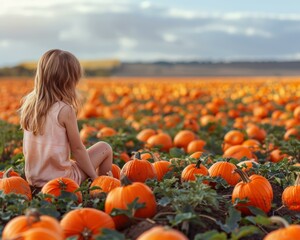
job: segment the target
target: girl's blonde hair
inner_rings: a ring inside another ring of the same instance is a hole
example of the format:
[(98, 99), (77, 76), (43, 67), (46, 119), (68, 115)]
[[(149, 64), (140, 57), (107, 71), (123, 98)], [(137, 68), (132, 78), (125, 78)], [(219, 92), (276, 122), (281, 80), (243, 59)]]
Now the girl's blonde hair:
[(32, 131), (34, 135), (43, 134), (46, 117), (48, 111), (55, 102), (61, 101), (72, 106), (76, 112), (78, 111), (79, 103), (75, 89), (78, 82), (82, 75), (82, 68), (77, 58), (69, 52), (56, 49), (46, 51), (40, 59), (37, 66), (37, 71), (35, 77), (34, 90), (23, 98), (23, 103), (20, 109), (21, 116), (20, 121), (21, 127), (26, 130)]

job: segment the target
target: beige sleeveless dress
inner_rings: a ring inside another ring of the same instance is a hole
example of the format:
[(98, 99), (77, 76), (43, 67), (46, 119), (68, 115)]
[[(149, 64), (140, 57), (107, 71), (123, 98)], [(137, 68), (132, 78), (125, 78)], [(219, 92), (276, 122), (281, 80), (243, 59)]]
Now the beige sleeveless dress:
[(70, 147), (65, 128), (58, 123), (58, 115), (60, 111), (66, 104), (60, 101), (53, 104), (48, 113), (46, 118), (44, 134), (35, 136), (32, 132), (24, 130), (23, 145), (23, 151), (25, 159), (25, 176), (30, 185), (37, 187), (41, 187), (50, 180), (59, 177), (65, 177), (73, 179), (80, 185), (81, 181), (81, 176), (79, 168), (76, 163), (76, 162), (70, 159)]

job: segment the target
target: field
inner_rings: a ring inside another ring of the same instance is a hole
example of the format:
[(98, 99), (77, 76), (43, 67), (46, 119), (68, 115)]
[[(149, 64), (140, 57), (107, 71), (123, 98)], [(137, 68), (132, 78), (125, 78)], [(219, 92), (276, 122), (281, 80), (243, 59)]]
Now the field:
[[(26, 210), (34, 208), (42, 215), (49, 215), (61, 222), (66, 222), (66, 214), (80, 208), (91, 208), (107, 212), (111, 217), (103, 213), (103, 219), (94, 220), (104, 229), (99, 235), (99, 226), (79, 226), (84, 221), (72, 221), (78, 231), (89, 230), (89, 235), (85, 238), (65, 236), (71, 239), (151, 239), (140, 235), (156, 225), (170, 226), (169, 230), (157, 230), (159, 235), (175, 230), (173, 239), (221, 240), (226, 239), (262, 239), (279, 229), (283, 230), (283, 224), (300, 224), (300, 194), (299, 190), (300, 142), (300, 77), (245, 77), (169, 78), (116, 78), (88, 78), (81, 81), (78, 88), (83, 104), (78, 114), (78, 123), (82, 140), (87, 147), (99, 141), (106, 141), (111, 144), (114, 154), (114, 165), (113, 177), (117, 179), (124, 175), (133, 182), (140, 182), (148, 186), (147, 190), (129, 191), (122, 197), (114, 197), (115, 189), (104, 190), (105, 186), (91, 187), (91, 181), (85, 181), (75, 193), (64, 190), (58, 197), (43, 193), (38, 189), (30, 187), (32, 198), (18, 193), (19, 189), (15, 187), (7, 191), (2, 188), (4, 180), (0, 179), (0, 228), (1, 233), (13, 218), (25, 214)], [(11, 167), (24, 179), (24, 158), (22, 152), (22, 132), (18, 126), (19, 119), (17, 111), (22, 97), (32, 89), (33, 81), (28, 78), (1, 78), (0, 87), (0, 172)], [(122, 179), (123, 188), (134, 186)], [(106, 215), (116, 228), (107, 226)], [(6, 239), (16, 239), (17, 234)], [(108, 204), (112, 205), (113, 210), (108, 210)], [(284, 226), (287, 233), (290, 226)], [(274, 234), (267, 239), (275, 239)], [(133, 169), (128, 170), (130, 163)], [(63, 239), (60, 235), (57, 239)]]

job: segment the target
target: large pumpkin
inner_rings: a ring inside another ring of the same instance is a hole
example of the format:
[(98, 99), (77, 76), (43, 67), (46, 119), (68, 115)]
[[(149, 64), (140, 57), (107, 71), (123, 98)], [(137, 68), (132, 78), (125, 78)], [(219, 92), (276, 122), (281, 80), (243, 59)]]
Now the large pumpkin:
[[(19, 234), (18, 237), (17, 237), (13, 239), (24, 240), (40, 240), (38, 239), (47, 240), (64, 240), (65, 238), (56, 232), (48, 230), (45, 228), (33, 228)], [(6, 240), (5, 238), (4, 240)]]
[(77, 191), (79, 192), (74, 193), (79, 187), (79, 185), (73, 180), (69, 178), (54, 178), (56, 179), (51, 180), (45, 184), (41, 190), (42, 193), (46, 194), (50, 194), (56, 197), (60, 196), (62, 191), (70, 192), (75, 194), (77, 196), (79, 204), (80, 203), (82, 202), (82, 196), (81, 192)]
[(157, 177), (155, 168), (153, 166), (148, 160), (142, 160), (141, 157), (141, 153), (137, 152), (135, 155), (133, 160), (129, 161), (123, 166), (121, 170), (120, 177), (121, 178), (125, 176), (131, 181), (136, 182), (144, 182), (148, 179), (153, 179)]
[(64, 236), (63, 231), (59, 223), (55, 218), (45, 215), (41, 215), (38, 211), (34, 209), (31, 209), (26, 212), (26, 215), (18, 216), (9, 221), (4, 228), (2, 238), (5, 239), (14, 239), (22, 233), (23, 233), (30, 229), (37, 228), (41, 228), (55, 233), (61, 237), (63, 237)]
[[(137, 199), (139, 203), (143, 203), (145, 204), (144, 208), (137, 209), (133, 216), (137, 217), (144, 218), (149, 218), (153, 217), (156, 213), (156, 200), (154, 195), (151, 189), (146, 185), (144, 183), (138, 182), (131, 183), (126, 176), (121, 181), (123, 186), (115, 188), (108, 193), (105, 203), (105, 212), (110, 214), (114, 208), (121, 209), (128, 209), (127, 205), (131, 203)], [(121, 229), (125, 227), (129, 224), (127, 217), (122, 215), (112, 217), (115, 223), (117, 229)]]
[(6, 194), (13, 193), (20, 194), (26, 196), (28, 200), (31, 200), (32, 199), (32, 195), (30, 187), (27, 181), (20, 177), (11, 175), (9, 174), (14, 171), (12, 170), (14, 169), (10, 168), (9, 169), (5, 171), (2, 177), (1, 179), (0, 177), (0, 191), (4, 191), (2, 192)]
[(276, 216), (273, 216), (269, 219), (273, 222), (279, 223), (283, 225), (285, 227), (276, 230), (269, 233), (265, 236), (264, 240), (299, 240), (300, 232), (300, 225), (289, 225), (287, 221), (284, 219), (280, 217)]
[(137, 240), (156, 240), (154, 239), (160, 240), (158, 239), (165, 240), (188, 240), (188, 239), (184, 234), (179, 231), (168, 227), (156, 226), (146, 231), (137, 238)]
[(76, 236), (78, 240), (89, 240), (94, 239), (95, 235), (101, 234), (101, 230), (104, 228), (115, 229), (115, 225), (113, 219), (106, 213), (102, 211), (96, 209), (90, 208), (83, 208), (81, 209), (76, 209), (71, 211), (64, 215), (60, 223), (66, 237)]
[(236, 206), (242, 213), (247, 214), (251, 213), (247, 207), (250, 206), (256, 207), (267, 213), (271, 208), (273, 197), (273, 191), (271, 185), (267, 179), (260, 175), (255, 174), (249, 177), (246, 173), (239, 169), (234, 170), (239, 174), (242, 179), (242, 181), (236, 184), (233, 190), (232, 197), (232, 203), (234, 203), (236, 199), (242, 200), (247, 199), (247, 203), (238, 203)]

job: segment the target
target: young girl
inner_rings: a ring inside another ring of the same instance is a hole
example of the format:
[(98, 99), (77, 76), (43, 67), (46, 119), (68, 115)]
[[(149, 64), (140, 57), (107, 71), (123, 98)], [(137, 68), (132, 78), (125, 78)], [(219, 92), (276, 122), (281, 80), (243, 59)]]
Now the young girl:
[[(41, 187), (50, 180), (59, 177), (67, 177), (73, 179), (79, 184), (87, 178), (95, 179), (98, 175), (103, 175), (110, 171), (112, 166), (112, 150), (109, 144), (102, 142), (98, 142), (87, 150), (80, 139), (76, 116), (78, 105), (78, 101), (75, 89), (78, 82), (82, 75), (82, 70), (79, 62), (75, 56), (69, 52), (55, 49), (46, 52), (41, 58), (38, 63), (35, 79), (35, 85), (33, 91), (26, 96), (20, 110), (21, 114), (21, 126), (24, 130), (23, 149), (25, 160), (25, 175), (30, 185), (37, 187)], [(74, 160), (69, 159), (71, 152)]]

